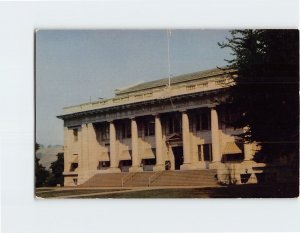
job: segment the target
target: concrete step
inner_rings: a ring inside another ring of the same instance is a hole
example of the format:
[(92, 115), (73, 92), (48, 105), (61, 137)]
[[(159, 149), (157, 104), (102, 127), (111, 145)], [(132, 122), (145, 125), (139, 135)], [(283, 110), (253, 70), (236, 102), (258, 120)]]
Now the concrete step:
[[(147, 187), (149, 184), (149, 179), (151, 176), (150, 182), (150, 186), (205, 186), (216, 185), (217, 183), (215, 176), (218, 172), (215, 170), (206, 170), (201, 170), (168, 171), (154, 172), (138, 172), (133, 174), (131, 173), (120, 173), (102, 174), (98, 174), (94, 176), (83, 184), (80, 186), (91, 187), (122, 187), (122, 178), (123, 180), (123, 187)], [(127, 175), (132, 174), (131, 177)]]

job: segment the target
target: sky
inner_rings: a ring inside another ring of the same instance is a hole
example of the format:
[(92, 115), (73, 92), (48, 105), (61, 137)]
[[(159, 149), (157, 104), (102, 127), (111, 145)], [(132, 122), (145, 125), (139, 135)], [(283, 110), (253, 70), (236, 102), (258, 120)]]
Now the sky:
[[(134, 84), (168, 77), (168, 46), (166, 30), (38, 30), (36, 34), (36, 141), (46, 146), (51, 145), (63, 145), (63, 121), (55, 117), (63, 113), (63, 107), (71, 106), (114, 96), (114, 90)], [(170, 48), (170, 72), (172, 76), (204, 70), (226, 65), (225, 59), (231, 58), (230, 49), (220, 49), (217, 43), (225, 41), (230, 35), (229, 30), (172, 30), (169, 42)]]

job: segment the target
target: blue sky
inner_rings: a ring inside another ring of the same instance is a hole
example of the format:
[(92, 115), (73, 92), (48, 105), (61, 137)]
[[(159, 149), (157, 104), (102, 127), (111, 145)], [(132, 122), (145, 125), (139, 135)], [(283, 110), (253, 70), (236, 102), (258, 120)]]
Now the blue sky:
[[(63, 121), (55, 117), (63, 113), (63, 107), (89, 102), (90, 98), (93, 102), (99, 98), (113, 97), (115, 89), (128, 86), (132, 84), (168, 77), (167, 42), (167, 30), (38, 30), (36, 35), (36, 142), (46, 145), (63, 144)], [(222, 66), (227, 63), (223, 60), (231, 57), (229, 49), (220, 49), (217, 43), (223, 41), (230, 36), (228, 30), (172, 30), (170, 41), (170, 54), (171, 72), (173, 76)]]

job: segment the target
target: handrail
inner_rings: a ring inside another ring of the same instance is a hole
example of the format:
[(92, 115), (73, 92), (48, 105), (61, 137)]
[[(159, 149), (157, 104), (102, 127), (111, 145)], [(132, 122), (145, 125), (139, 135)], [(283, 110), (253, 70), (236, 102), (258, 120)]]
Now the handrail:
[[(150, 187), (151, 183), (155, 181), (162, 173), (162, 171), (157, 171), (159, 172), (156, 172), (148, 178), (148, 187)], [(153, 178), (151, 182), (151, 180), (152, 176)]]
[(134, 173), (130, 173), (123, 177), (121, 181), (122, 187), (124, 187), (124, 184), (131, 179), (132, 179), (133, 176), (136, 175), (136, 172), (132, 172)]

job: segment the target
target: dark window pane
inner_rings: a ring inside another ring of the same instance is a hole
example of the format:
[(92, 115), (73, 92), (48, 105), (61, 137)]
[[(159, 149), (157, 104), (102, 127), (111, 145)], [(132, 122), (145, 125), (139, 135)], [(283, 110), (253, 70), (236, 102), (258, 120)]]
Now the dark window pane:
[(207, 112), (203, 113), (201, 115), (201, 126), (202, 130), (208, 130), (209, 128), (209, 120)]
[(149, 136), (155, 135), (155, 126), (154, 122), (149, 122), (148, 127), (149, 132)]
[(210, 161), (212, 160), (211, 151), (211, 144), (203, 144), (203, 148), (204, 158), (205, 161)]
[(196, 131), (200, 131), (200, 116), (198, 113), (195, 117), (196, 127)]
[(202, 150), (200, 149), (202, 149), (200, 144), (199, 146), (198, 144), (198, 160), (201, 161), (202, 159)]

